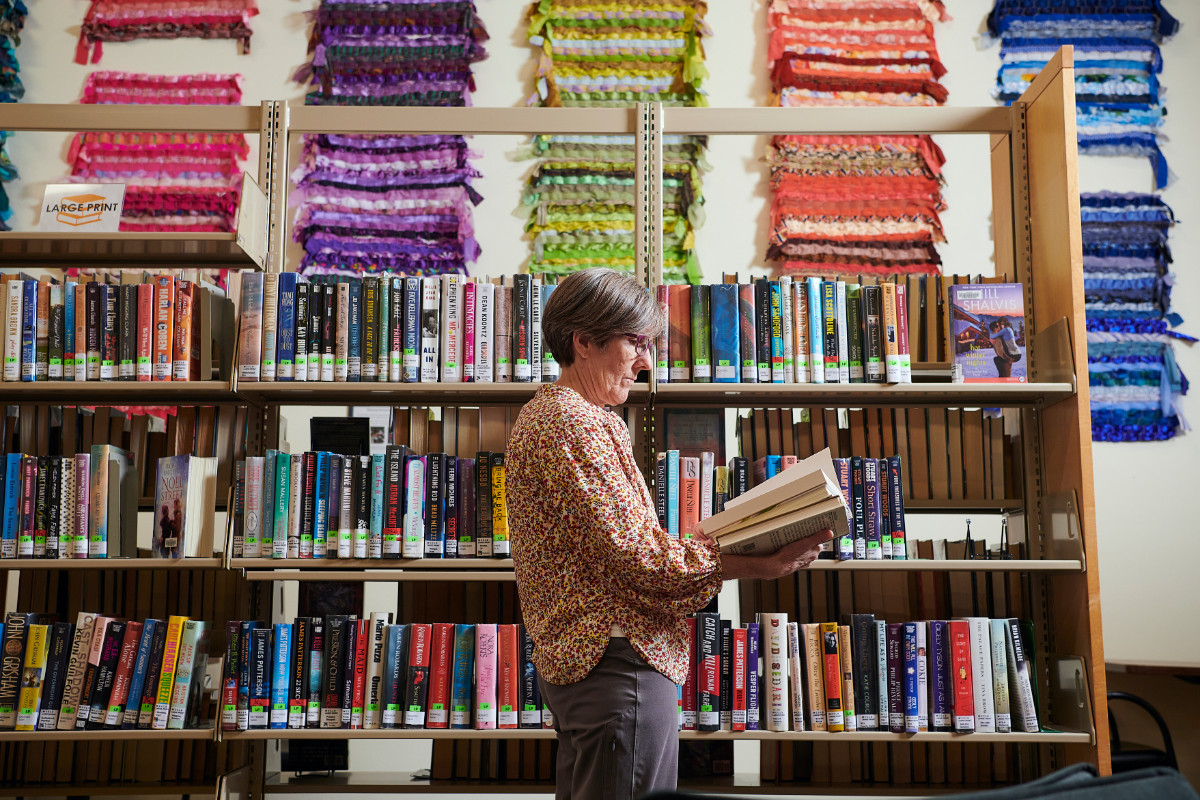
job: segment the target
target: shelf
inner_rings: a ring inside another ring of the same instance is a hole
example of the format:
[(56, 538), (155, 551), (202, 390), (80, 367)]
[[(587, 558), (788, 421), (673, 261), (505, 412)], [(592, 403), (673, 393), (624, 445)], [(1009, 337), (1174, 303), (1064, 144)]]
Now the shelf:
[(934, 513), (947, 512), (945, 513), (970, 511), (988, 513), (1008, 512), (1013, 513), (1021, 511), (1024, 507), (1024, 502), (1019, 498), (983, 499), (968, 499), (904, 498), (904, 509), (909, 512)]
[[(414, 383), (370, 382), (239, 382), (235, 385), (237, 394), (255, 404), (276, 403), (288, 405), (390, 405), (467, 406), (523, 405), (533, 397), (541, 383), (452, 383), (436, 382)], [(649, 396), (648, 384), (638, 384), (630, 391), (628, 403), (645, 403)]]
[[(712, 732), (680, 731), (680, 740), (713, 741), (723, 740), (746, 741), (880, 742), (889, 743), (913, 742), (928, 743), (987, 743), (1090, 744), (1091, 736), (1086, 732), (996, 733), (959, 734), (946, 732), (931, 732), (912, 734), (900, 734), (885, 732), (772, 732), (768, 731), (738, 732), (724, 731)], [(260, 730), (221, 732), (221, 739), (225, 741), (250, 740), (317, 739), (345, 740), (360, 739), (551, 739), (557, 734), (551, 729), (505, 729), (501, 730), (447, 729), (391, 729), (359, 730), (337, 729)]]
[(207, 728), (182, 730), (123, 730), (115, 729), (60, 731), (0, 731), (0, 743), (24, 742), (125, 740), (131, 741), (146, 740), (174, 740), (215, 741), (215, 728)]
[(130, 231), (77, 234), (57, 232), (16, 231), (0, 233), (0, 259), (12, 266), (25, 264), (78, 266), (79, 261), (86, 260), (93, 266), (102, 268), (139, 267), (152, 264), (172, 268), (218, 265), (223, 267), (253, 269), (258, 265), (238, 244), (238, 234), (231, 232), (142, 232)]
[(158, 405), (190, 405), (236, 404), (242, 401), (233, 392), (230, 384), (224, 381), (152, 381), (148, 382), (128, 381), (40, 381), (36, 382), (4, 382), (0, 387), (6, 403), (16, 404), (37, 402), (70, 405), (98, 406), (103, 405), (139, 406)]
[(467, 582), (472, 581), (515, 582), (515, 575), (510, 571), (465, 571), (461, 570), (441, 571), (428, 570), (408, 571), (401, 569), (329, 570), (310, 570), (295, 569), (267, 571), (246, 570), (245, 577), (248, 581), (363, 582)]
[(27, 570), (31, 571), (54, 570), (86, 571), (121, 570), (147, 570), (152, 569), (177, 570), (221, 569), (223, 565), (222, 559), (218, 557), (211, 558), (189, 558), (171, 559), (149, 558), (109, 558), (47, 559), (25, 558), (0, 560), (0, 570)]
[(510, 559), (266, 559), (235, 558), (230, 561), (230, 567), (246, 569), (245, 576), (248, 581), (319, 581), (386, 582), (401, 581), (445, 582), (483, 581), (510, 582), (515, 580)]
[(107, 784), (85, 783), (80, 784), (60, 783), (0, 785), (0, 797), (99, 797), (103, 796), (118, 797), (148, 796), (161, 797), (174, 797), (188, 795), (214, 796), (216, 785), (211, 784), (144, 782), (146, 783), (115, 783)]
[(982, 407), (1044, 407), (1058, 402), (1076, 393), (1074, 384), (1066, 382), (1020, 384), (940, 383), (868, 385), (864, 384), (714, 384), (666, 383), (658, 385), (654, 397), (655, 406), (756, 407), (813, 406), (834, 407), (893, 406)]
[(1073, 560), (1003, 559), (955, 560), (861, 560), (840, 561), (829, 559), (818, 559), (806, 569), (819, 571), (886, 572), (1082, 572), (1084, 567), (1081, 561)]

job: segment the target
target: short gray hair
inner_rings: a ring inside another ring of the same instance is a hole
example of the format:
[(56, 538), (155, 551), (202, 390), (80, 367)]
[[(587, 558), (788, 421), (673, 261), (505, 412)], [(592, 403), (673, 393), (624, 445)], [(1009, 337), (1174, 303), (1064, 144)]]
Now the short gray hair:
[(610, 268), (590, 268), (575, 273), (560, 282), (553, 291), (542, 315), (542, 340), (561, 366), (570, 366), (574, 360), (573, 336), (577, 333), (588, 336), (601, 345), (622, 334), (640, 334), (656, 337), (661, 334), (665, 324), (661, 310), (653, 295), (631, 275)]

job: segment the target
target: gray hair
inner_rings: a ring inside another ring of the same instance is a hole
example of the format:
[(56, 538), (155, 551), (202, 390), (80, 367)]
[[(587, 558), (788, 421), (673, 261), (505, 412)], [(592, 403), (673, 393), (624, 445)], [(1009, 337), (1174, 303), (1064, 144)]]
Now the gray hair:
[(570, 366), (575, 358), (573, 338), (576, 333), (588, 336), (601, 345), (622, 334), (642, 334), (655, 337), (661, 334), (665, 324), (660, 307), (652, 294), (631, 275), (610, 268), (590, 268), (575, 273), (560, 282), (551, 295), (542, 315), (542, 340), (561, 366)]

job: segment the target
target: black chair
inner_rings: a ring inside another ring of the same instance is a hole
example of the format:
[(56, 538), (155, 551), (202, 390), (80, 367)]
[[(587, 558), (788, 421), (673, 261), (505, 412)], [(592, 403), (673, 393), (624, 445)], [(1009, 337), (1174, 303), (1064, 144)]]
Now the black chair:
[[(1107, 693), (1112, 769), (1113, 773), (1117, 774), (1150, 767), (1167, 767), (1178, 770), (1176, 757), (1171, 736), (1165, 721), (1161, 715), (1149, 702), (1138, 696), (1124, 692), (1111, 691)], [(1157, 726), (1163, 742), (1163, 749), (1157, 749), (1144, 745), (1122, 741), (1113, 711), (1114, 701), (1127, 702), (1139, 707), (1151, 717)]]

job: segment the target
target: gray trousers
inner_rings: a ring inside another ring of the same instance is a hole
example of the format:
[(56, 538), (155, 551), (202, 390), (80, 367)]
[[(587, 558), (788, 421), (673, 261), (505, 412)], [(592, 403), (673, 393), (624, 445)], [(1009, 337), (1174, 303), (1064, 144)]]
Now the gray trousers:
[(562, 685), (549, 684), (538, 677), (543, 699), (553, 713), (558, 742), (556, 773), (556, 800), (633, 800), (653, 791), (676, 791), (678, 768), (678, 696), (676, 684), (647, 664), (624, 638), (613, 638), (599, 664), (580, 682)]

